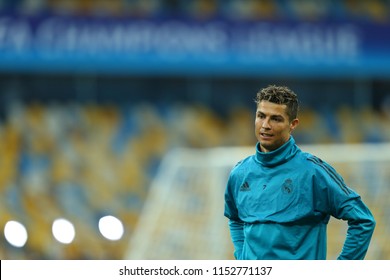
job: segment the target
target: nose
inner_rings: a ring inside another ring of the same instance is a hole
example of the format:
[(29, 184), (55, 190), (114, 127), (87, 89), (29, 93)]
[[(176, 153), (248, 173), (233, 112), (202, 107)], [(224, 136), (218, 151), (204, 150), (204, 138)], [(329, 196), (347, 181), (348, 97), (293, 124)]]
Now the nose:
[(267, 118), (265, 118), (262, 123), (262, 128), (268, 129), (272, 128), (270, 126), (269, 119)]

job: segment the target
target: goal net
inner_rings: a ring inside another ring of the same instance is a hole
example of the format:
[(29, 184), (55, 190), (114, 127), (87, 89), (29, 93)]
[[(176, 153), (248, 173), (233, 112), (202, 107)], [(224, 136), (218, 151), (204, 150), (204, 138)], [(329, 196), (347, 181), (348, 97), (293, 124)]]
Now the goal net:
[[(223, 215), (224, 207), (224, 192), (228, 176), (231, 169), (238, 161), (254, 153), (254, 147), (223, 147), (207, 149), (175, 149), (166, 155), (155, 178), (152, 183), (137, 225), (131, 236), (125, 258), (142, 260), (151, 259), (194, 259), (233, 259), (233, 250), (227, 220)], [(312, 153), (333, 165), (338, 172), (344, 177), (346, 183), (360, 194), (375, 216), (377, 225), (366, 259), (390, 259), (390, 143), (388, 144), (350, 144), (310, 145), (300, 146), (302, 150)], [(335, 259), (340, 251), (345, 238), (347, 226), (345, 222), (331, 218), (328, 228), (328, 259)]]

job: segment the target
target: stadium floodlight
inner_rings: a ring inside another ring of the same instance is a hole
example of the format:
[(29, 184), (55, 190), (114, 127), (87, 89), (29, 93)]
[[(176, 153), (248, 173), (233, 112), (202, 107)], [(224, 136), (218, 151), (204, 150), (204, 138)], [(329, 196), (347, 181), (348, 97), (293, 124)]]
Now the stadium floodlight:
[(124, 233), (124, 227), (121, 221), (117, 218), (113, 216), (109, 215), (108, 215), (101, 218), (100, 218), (98, 226), (99, 226), (100, 233), (107, 239), (112, 240), (117, 240), (121, 239)]
[(5, 224), (4, 229), (4, 234), (5, 238), (12, 246), (17, 247), (19, 248), (24, 246), (27, 241), (28, 237), (28, 234), (26, 229), (24, 225), (19, 222), (15, 221), (9, 221)]
[(61, 243), (65, 244), (69, 244), (74, 240), (75, 236), (75, 229), (72, 223), (66, 219), (60, 218), (54, 221), (52, 225), (52, 232), (55, 239)]

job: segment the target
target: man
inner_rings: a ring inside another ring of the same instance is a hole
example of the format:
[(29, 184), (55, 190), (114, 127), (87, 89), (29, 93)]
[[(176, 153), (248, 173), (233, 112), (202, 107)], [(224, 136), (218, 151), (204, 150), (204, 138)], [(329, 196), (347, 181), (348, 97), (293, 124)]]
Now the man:
[(257, 108), (255, 122), (255, 133), (258, 141), (255, 154), (242, 160), (232, 169), (225, 191), (225, 215), (229, 220), (230, 231), (235, 250), (234, 255), (236, 259), (304, 259), (308, 260), (326, 259), (326, 229), (330, 216), (348, 221), (348, 228), (343, 248), (337, 259), (364, 259), (375, 227), (375, 219), (358, 194), (347, 186), (340, 175), (328, 164), (315, 156), (300, 150), (291, 134), (298, 125), (299, 121), (297, 117), (298, 107), (297, 95), (287, 87), (271, 85), (258, 92), (256, 98)]

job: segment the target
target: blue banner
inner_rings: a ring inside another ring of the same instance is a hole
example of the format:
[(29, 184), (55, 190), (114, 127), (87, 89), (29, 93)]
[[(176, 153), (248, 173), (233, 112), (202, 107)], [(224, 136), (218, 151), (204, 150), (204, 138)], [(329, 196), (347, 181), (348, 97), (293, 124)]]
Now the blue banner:
[(390, 25), (344, 22), (288, 22), (270, 21), (252, 22), (213, 20), (200, 22), (171, 19), (160, 20), (106, 19), (46, 16), (48, 17), (26, 17), (11, 15), (0, 15), (0, 71), (90, 71), (106, 73), (162, 74), (217, 75), (257, 75), (356, 76), (390, 77)]

